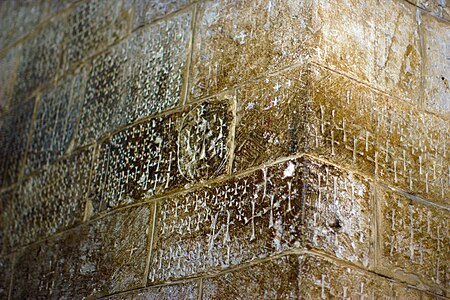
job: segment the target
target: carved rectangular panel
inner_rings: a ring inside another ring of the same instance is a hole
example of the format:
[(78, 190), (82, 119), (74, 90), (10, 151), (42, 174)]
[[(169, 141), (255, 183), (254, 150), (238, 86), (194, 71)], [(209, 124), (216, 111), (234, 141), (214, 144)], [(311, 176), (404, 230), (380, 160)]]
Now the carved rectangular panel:
[(53, 164), (46, 167), (38, 173), (24, 180), (6, 202), (5, 208), (2, 212), (7, 225), (5, 232), (8, 246), (12, 248), (30, 243), (49, 236), (78, 224), (82, 221), (84, 211), (92, 160), (92, 149), (88, 149), (59, 160)]
[(166, 21), (162, 21), (145, 29), (138, 31), (129, 38), (127, 57), (125, 110), (124, 123), (128, 123), (142, 117), (172, 108), (183, 102), (183, 91), (186, 79), (185, 75), (189, 50), (188, 48), (191, 37), (191, 22), (192, 14), (188, 12), (176, 16)]
[(195, 32), (191, 84), (191, 96), (195, 98), (210, 95), (252, 79), (269, 71), (274, 71), (293, 64), (303, 62), (308, 56), (308, 47), (311, 35), (309, 30), (311, 14), (310, 1), (275, 1), (264, 2), (252, 0), (238, 1), (227, 1), (207, 2), (200, 4), (198, 13), (196, 33)]
[(434, 295), (418, 290), (414, 289), (398, 282), (357, 269), (342, 265), (325, 258), (321, 258), (317, 256), (303, 255), (299, 257), (300, 265), (299, 272), (301, 276), (299, 289), (303, 299), (440, 299)]
[(380, 191), (380, 205), (381, 213), (378, 218), (381, 222), (379, 246), (381, 251), (381, 267), (384, 273), (398, 277), (413, 284), (424, 284), (440, 293), (448, 291), (448, 285), (450, 250), (448, 246), (450, 244), (448, 210), (415, 202), (405, 196), (386, 189)]
[(66, 68), (87, 58), (96, 51), (105, 48), (115, 40), (123, 37), (128, 30), (127, 24), (129, 17), (127, 13), (122, 8), (122, 1), (90, 0), (92, 1), (83, 1), (72, 10), (67, 17), (68, 29), (67, 33)]
[(150, 280), (156, 282), (189, 276), (246, 262), (292, 248), (309, 247), (319, 249), (356, 264), (367, 266), (370, 258), (369, 247), (371, 233), (370, 224), (370, 189), (368, 184), (360, 177), (309, 159), (302, 159), (284, 163), (212, 186), (199, 189), (161, 200), (158, 206), (158, 212), (150, 273)]
[(296, 299), (300, 299), (299, 288), (299, 261), (298, 257), (294, 255), (290, 255), (263, 262), (249, 267), (249, 266), (210, 278), (203, 279), (202, 290), (203, 290), (202, 299)]
[(185, 282), (178, 284), (160, 286), (150, 287), (143, 289), (133, 291), (122, 294), (115, 295), (105, 298), (111, 300), (124, 300), (128, 299), (143, 300), (169, 300), (176, 299), (191, 300), (195, 300), (199, 299), (199, 280), (193, 281)]
[(39, 298), (78, 298), (87, 297), (96, 298), (103, 295), (145, 286), (145, 266), (148, 248), (148, 239), (149, 225), (151, 221), (152, 209), (146, 206), (122, 210), (86, 225), (80, 226), (44, 242), (27, 247), (20, 251), (16, 261), (12, 291), (12, 299)]
[(303, 150), (304, 146), (304, 119), (305, 111), (304, 107), (308, 100), (307, 89), (308, 72), (306, 67), (299, 67), (292, 70), (263, 78), (245, 85), (237, 91), (237, 115), (234, 160), (234, 171), (243, 170), (283, 156), (287, 156)]
[(181, 187), (189, 183), (212, 178), (225, 173), (228, 160), (231, 116), (228, 101), (210, 101), (190, 106), (188, 110), (151, 119), (123, 130), (115, 134), (107, 141), (101, 144), (97, 162), (95, 168), (91, 195), (96, 211), (100, 211), (136, 201), (149, 196), (162, 194), (166, 191)]
[(12, 108), (8, 113), (0, 118), (0, 129), (1, 133), (0, 138), (0, 157), (2, 158), (0, 161), (0, 187), (5, 187), (17, 181), (21, 169), (26, 148), (31, 125), (31, 120), (34, 107), (35, 98), (31, 98), (25, 102)]
[[(449, 23), (438, 19), (425, 13), (421, 15), (421, 24), (420, 26), (423, 43), (424, 59), (423, 77), (424, 81), (424, 100), (428, 108), (443, 114), (450, 115), (450, 36)], [(447, 18), (450, 12), (450, 8), (447, 1)], [(436, 5), (438, 1), (422, 1), (429, 3), (434, 2)]]
[(79, 119), (80, 109), (83, 103), (85, 79), (84, 69), (72, 76), (63, 79), (59, 84), (45, 92), (39, 97), (33, 123), (32, 135), (27, 152), (27, 158), (25, 168), (25, 173), (28, 174), (34, 170), (53, 162), (59, 157), (66, 153), (74, 137), (77, 124)]

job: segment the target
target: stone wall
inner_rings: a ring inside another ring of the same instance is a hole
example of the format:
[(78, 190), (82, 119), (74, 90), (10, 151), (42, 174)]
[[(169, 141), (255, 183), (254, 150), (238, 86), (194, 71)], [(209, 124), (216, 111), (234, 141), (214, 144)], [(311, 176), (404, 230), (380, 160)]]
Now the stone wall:
[(277, 299), (281, 298), (326, 299), (429, 299), (450, 297), (450, 144), (450, 2), (443, 0), (163, 0), (0, 1), (0, 299), (94, 299)]

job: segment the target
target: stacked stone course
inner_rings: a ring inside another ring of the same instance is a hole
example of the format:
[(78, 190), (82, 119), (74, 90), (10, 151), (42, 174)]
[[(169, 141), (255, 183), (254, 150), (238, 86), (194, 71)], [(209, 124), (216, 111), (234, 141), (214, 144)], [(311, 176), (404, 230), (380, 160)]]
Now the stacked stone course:
[(450, 83), (450, 2), (443, 0), (124, 0), (18, 1), (0, 1), (0, 278), (0, 299), (330, 299), (444, 299), (450, 297)]

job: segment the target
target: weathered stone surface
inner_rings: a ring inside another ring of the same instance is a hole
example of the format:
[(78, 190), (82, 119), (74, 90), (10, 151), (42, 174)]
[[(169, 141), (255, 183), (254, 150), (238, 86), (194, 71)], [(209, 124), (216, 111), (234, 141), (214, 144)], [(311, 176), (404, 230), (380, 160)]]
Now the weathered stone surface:
[(423, 8), (428, 11), (432, 14), (441, 18), (446, 18), (444, 19), (450, 20), (450, 3), (446, 0), (416, 0), (416, 2), (418, 6)]
[(312, 60), (330, 68), (338, 70), (358, 79), (369, 83), (387, 92), (405, 99), (410, 99), (417, 102), (419, 97), (421, 68), (420, 43), (416, 18), (416, 8), (405, 1), (352, 0), (348, 1), (330, 0), (315, 0), (315, 10), (311, 30), (314, 34), (314, 41), (312, 45)]
[(125, 112), (125, 108), (123, 104), (125, 91), (124, 80), (124, 66), (126, 58), (127, 43), (122, 43), (98, 56), (93, 61), (89, 73), (86, 86), (84, 103), (78, 131), (77, 144), (82, 145), (89, 143), (99, 138), (109, 131), (123, 124), (122, 119)]
[(34, 170), (53, 162), (67, 151), (74, 136), (79, 116), (80, 109), (83, 102), (83, 96), (85, 80), (85, 75), (84, 70), (81, 70), (73, 76), (63, 79), (58, 85), (42, 94), (38, 101), (33, 123), (32, 135), (27, 152), (27, 158), (25, 168), (25, 173), (28, 174)]
[(13, 90), (16, 71), (17, 66), (19, 61), (18, 60), (18, 52), (12, 51), (0, 58), (0, 114), (7, 110), (13, 96)]
[(424, 100), (427, 107), (438, 112), (450, 115), (450, 56), (449, 52), (450, 46), (450, 26), (448, 22), (441, 21), (434, 17), (427, 14), (421, 14), (421, 32), (425, 57), (423, 70), (424, 86)]
[(287, 249), (302, 247), (311, 247), (322, 250), (343, 259), (365, 266), (369, 263), (370, 215), (369, 185), (359, 177), (330, 166), (325, 165), (309, 159), (284, 163), (209, 187), (202, 188), (160, 201), (158, 209), (152, 262), (150, 268), (150, 280), (155, 282), (194, 275), (268, 256)]
[(3, 299), (8, 299), (9, 292), (12, 272), (13, 260), (13, 256), (0, 256), (0, 298)]
[(127, 40), (103, 54), (95, 58), (88, 78), (78, 141), (80, 145), (88, 143), (121, 126), (136, 120), (174, 107), (182, 102), (183, 90), (183, 79), (185, 72), (190, 34), (191, 13), (187, 12), (177, 16), (170, 20), (158, 23), (144, 30), (140, 30), (134, 34)]
[(22, 164), (24, 155), (26, 150), (27, 142), (30, 129), (35, 99), (33, 97), (27, 101), (14, 107), (5, 115), (0, 118), (0, 145), (2, 145), (0, 148), (0, 187), (5, 187), (17, 181)]
[(0, 28), (3, 28), (0, 32), (0, 49), (6, 48), (20, 38), (34, 30), (36, 25), (41, 21), (46, 14), (48, 8), (46, 0), (25, 0), (21, 1), (5, 0), (0, 2)]
[(67, 17), (68, 22), (66, 60), (66, 68), (85, 59), (95, 52), (105, 47), (110, 44), (115, 40), (124, 36), (128, 31), (129, 16), (127, 11), (122, 8), (122, 1), (90, 0), (92, 1), (82, 1)]
[(375, 62), (375, 76), (373, 85), (389, 93), (394, 96), (410, 101), (418, 105), (421, 94), (421, 82), (423, 59), (421, 53), (421, 42), (417, 17), (418, 8), (406, 1), (376, 1), (376, 7), (369, 8), (374, 15), (374, 22), (375, 46), (374, 50)]
[[(188, 56), (188, 48), (191, 37), (191, 13), (187, 12), (176, 16), (166, 21), (162, 21), (144, 30), (139, 31), (130, 37), (127, 51), (126, 90), (125, 108), (126, 112), (124, 123), (174, 107), (178, 104), (183, 102), (183, 87), (186, 80), (185, 76)], [(146, 3), (148, 5), (155, 5), (155, 1)]]
[(146, 196), (161, 194), (165, 191), (183, 186), (188, 183), (211, 178), (223, 174), (226, 170), (228, 160), (230, 123), (232, 118), (229, 108), (228, 101), (210, 101), (191, 106), (189, 110), (152, 119), (125, 129), (115, 134), (107, 141), (101, 145), (98, 160), (95, 168), (92, 189), (92, 195), (95, 209), (99, 211), (136, 201)]
[(196, 33), (194, 39), (194, 47), (191, 82), (191, 94), (193, 98), (210, 95), (235, 85), (249, 80), (268, 71), (273, 71), (297, 63), (303, 62), (308, 57), (309, 33), (308, 28), (311, 16), (311, 9), (308, 1), (276, 1), (235, 0), (231, 1), (213, 1), (202, 3), (199, 8)]
[(332, 0), (314, 0), (314, 16), (312, 19), (311, 29), (314, 34), (313, 55), (313, 59), (321, 64), (331, 68), (341, 70), (353, 77), (370, 82), (374, 82), (375, 58), (374, 48), (375, 40), (373, 25), (374, 13), (378, 11), (373, 8), (379, 8), (376, 4), (376, 0), (350, 0), (346, 1)]
[(299, 152), (304, 148), (304, 122), (303, 118), (305, 111), (304, 106), (308, 99), (307, 90), (307, 68), (301, 67), (289, 71), (266, 77), (258, 81), (249, 83), (238, 89), (237, 102), (236, 132), (234, 158), (234, 171), (244, 170), (249, 167), (259, 165), (269, 160)]
[(145, 283), (145, 266), (148, 248), (148, 235), (151, 214), (151, 207), (138, 207), (121, 211), (98, 220), (88, 225), (80, 226), (44, 242), (27, 247), (21, 252), (16, 261), (12, 291), (12, 299), (41, 298), (64, 298), (68, 299), (89, 297), (95, 297), (134, 288), (142, 287)]
[(299, 277), (299, 261), (297, 256), (292, 255), (290, 256), (285, 256), (248, 267), (203, 280), (202, 288), (203, 292), (202, 299), (284, 299), (299, 299), (299, 287), (298, 283)]
[(380, 97), (371, 89), (346, 77), (319, 67), (312, 66), (310, 73), (310, 100), (306, 109), (307, 120), (306, 129), (306, 151), (330, 160), (353, 169), (362, 170), (368, 174), (374, 174), (375, 168), (376, 137), (377, 129), (377, 112), (375, 108)]
[(439, 297), (406, 286), (392, 280), (363, 271), (338, 264), (328, 259), (307, 255), (299, 257), (300, 271), (301, 277), (299, 287), (301, 299), (402, 299), (439, 299)]
[(381, 223), (379, 237), (379, 243), (381, 258), (381, 271), (389, 275), (393, 275), (412, 284), (424, 284), (433, 290), (443, 294), (448, 287), (450, 250), (448, 246), (450, 242), (448, 217), (449, 211), (420, 203), (414, 202), (405, 196), (389, 190), (380, 190), (380, 212), (379, 219)]
[(178, 284), (150, 287), (122, 294), (111, 296), (105, 299), (114, 300), (138, 299), (141, 300), (170, 300), (174, 299), (195, 300), (199, 299), (199, 285), (198, 281), (187, 282)]
[(133, 13), (132, 24), (133, 29), (138, 27), (143, 26), (167, 14), (175, 11), (189, 4), (190, 0), (133, 0), (129, 1), (125, 1), (124, 6), (128, 9), (132, 9)]
[(376, 108), (378, 113), (377, 132), (377, 176), (387, 184), (399, 187), (411, 193), (420, 195), (432, 201), (448, 204), (450, 200), (448, 196), (450, 186), (448, 180), (449, 173), (450, 153), (447, 151), (450, 139), (449, 123), (428, 113), (421, 112), (416, 108), (402, 103), (393, 99), (389, 99)]
[(51, 22), (24, 44), (22, 45), (20, 61), (18, 68), (17, 79), (15, 82), (15, 100), (20, 100), (36, 89), (47, 83), (56, 76), (60, 66), (60, 61), (64, 31), (60, 29), (63, 25), (63, 20), (57, 19)]
[(92, 148), (57, 161), (51, 165), (46, 167), (40, 172), (24, 180), (6, 202), (5, 208), (2, 212), (7, 224), (5, 231), (8, 245), (10, 249), (44, 238), (80, 223), (82, 220), (85, 207), (85, 202), (92, 160)]

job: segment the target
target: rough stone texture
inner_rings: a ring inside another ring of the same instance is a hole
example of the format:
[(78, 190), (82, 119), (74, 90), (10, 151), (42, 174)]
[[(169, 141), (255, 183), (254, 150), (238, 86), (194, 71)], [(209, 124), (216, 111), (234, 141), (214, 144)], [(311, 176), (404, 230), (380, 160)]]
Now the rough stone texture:
[(321, 258), (316, 256), (305, 255), (299, 257), (300, 263), (300, 268), (299, 273), (301, 276), (299, 287), (301, 299), (439, 299), (438, 297), (406, 286), (395, 282), (386, 278), (346, 266), (338, 264), (328, 259)]
[(28, 174), (35, 170), (52, 162), (67, 151), (74, 136), (79, 116), (79, 112), (83, 101), (83, 96), (85, 76), (84, 70), (80, 70), (74, 76), (70, 76), (62, 81), (52, 89), (43, 93), (38, 102), (34, 118), (31, 138), (27, 153), (27, 159), (25, 167), (25, 173)]
[(0, 3), (1, 15), (0, 22), (0, 26), (2, 29), (0, 33), (0, 48), (5, 48), (15, 42), (16, 40), (32, 31), (45, 14), (47, 9), (46, 0), (29, 1), (31, 0), (22, 1), (6, 0)]
[(0, 58), (0, 114), (7, 110), (12, 99), (11, 98), (13, 95), (13, 89), (16, 69), (18, 64), (18, 55), (16, 51), (10, 52), (4, 56)]
[(82, 2), (67, 16), (68, 29), (67, 33), (66, 52), (66, 67), (83, 60), (95, 52), (110, 44), (114, 41), (122, 37), (128, 30), (127, 26), (129, 17), (127, 13), (122, 7), (122, 0), (111, 2), (104, 0), (91, 0)]
[(449, 115), (450, 113), (450, 37), (450, 29), (448, 23), (439, 20), (427, 14), (422, 14), (421, 19), (421, 33), (423, 41), (423, 46), (425, 57), (423, 70), (424, 74), (424, 97), (426, 105), (431, 109)]
[(189, 4), (190, 0), (133, 0), (129, 1), (125, 1), (124, 6), (128, 9), (132, 9), (133, 13), (132, 25), (132, 29), (143, 26), (169, 13), (171, 13)]
[(77, 144), (83, 145), (93, 141), (99, 138), (107, 132), (123, 124), (121, 120), (125, 110), (123, 103), (123, 97), (125, 92), (124, 79), (124, 66), (126, 59), (127, 44), (124, 42), (93, 59), (86, 84), (85, 96), (79, 127), (77, 140)]
[(31, 119), (33, 111), (35, 99), (32, 98), (27, 101), (13, 108), (5, 115), (0, 120), (0, 144), (2, 145), (0, 148), (0, 187), (5, 187), (12, 184), (17, 181), (26, 149), (29, 132), (31, 124)]
[(418, 6), (422, 7), (426, 10), (430, 12), (434, 15), (445, 19), (450, 20), (450, 3), (446, 0), (417, 0), (416, 2)]
[(190, 38), (191, 13), (184, 13), (169, 21), (164, 21), (132, 35), (126, 40), (105, 53), (95, 58), (88, 77), (79, 133), (78, 144), (83, 145), (98, 139), (114, 129), (143, 117), (151, 115), (174, 107), (182, 101), (182, 86), (185, 63), (187, 58), (188, 42)]
[(3, 299), (8, 299), (9, 290), (10, 286), (12, 272), (13, 262), (13, 257), (11, 256), (3, 256), (1, 257), (0, 258), (0, 298)]
[(24, 180), (18, 187), (4, 202), (4, 208), (2, 212), (2, 218), (9, 221), (4, 231), (6, 235), (5, 244), (11, 249), (44, 238), (80, 223), (83, 218), (85, 206), (85, 191), (88, 185), (92, 159), (92, 149), (88, 149), (58, 161), (54, 164), (45, 168), (40, 172)]
[(449, 85), (449, 0), (33, 0), (0, 0), (0, 299), (36, 299), (278, 299), (437, 299), (449, 297), (450, 152)]
[(191, 81), (191, 97), (195, 98), (213, 94), (237, 84), (251, 79), (268, 71), (273, 71), (290, 65), (294, 63), (301, 63), (308, 57), (307, 48), (310, 36), (307, 29), (311, 15), (309, 1), (278, 1), (234, 0), (232, 1), (211, 1), (202, 3), (199, 7), (193, 54)]
[(299, 275), (299, 261), (297, 256), (292, 255), (279, 258), (242, 269), (240, 269), (211, 278), (204, 279), (202, 285), (202, 299), (221, 299), (225, 296), (230, 299), (299, 299), (299, 288), (298, 283)]
[(321, 64), (343, 72), (353, 77), (371, 84), (397, 96), (417, 102), (419, 98), (421, 61), (419, 32), (416, 20), (416, 7), (404, 1), (351, 0), (347, 1), (331, 0), (313, 0), (315, 13), (311, 27), (314, 37), (312, 59)]
[(20, 101), (36, 89), (44, 85), (56, 76), (61, 63), (60, 57), (62, 52), (62, 44), (64, 33), (61, 29), (63, 22), (62, 20), (54, 20), (40, 31), (28, 41), (21, 46), (20, 63), (17, 72), (17, 78), (15, 82), (15, 101)]
[(144, 273), (148, 243), (147, 239), (151, 215), (151, 207), (141, 207), (120, 211), (87, 225), (83, 225), (48, 240), (23, 249), (18, 255), (15, 268), (11, 299), (40, 298), (71, 298), (94, 297), (138, 287), (145, 285)]
[(307, 102), (307, 73), (306, 68), (296, 68), (273, 76), (269, 76), (254, 82), (248, 83), (238, 90), (237, 105), (234, 169), (238, 171), (263, 163), (268, 160), (300, 152), (304, 147), (304, 123), (302, 119), (305, 111), (300, 107)]
[(449, 270), (448, 259), (450, 255), (450, 250), (448, 246), (450, 242), (448, 215), (448, 210), (438, 208), (415, 202), (403, 195), (387, 190), (381, 190), (380, 195), (380, 215), (381, 227), (379, 244), (383, 271), (388, 274), (395, 273), (413, 284), (422, 283), (429, 286), (434, 290), (441, 294), (449, 291), (448, 286)]
[(199, 283), (194, 281), (173, 285), (168, 285), (152, 287), (148, 288), (108, 297), (105, 299), (116, 300), (124, 300), (129, 299), (144, 300), (170, 300), (174, 299), (195, 300), (199, 299)]
[(95, 168), (92, 189), (92, 195), (95, 209), (100, 211), (136, 201), (144, 197), (161, 194), (166, 190), (180, 187), (192, 181), (205, 180), (223, 174), (226, 170), (228, 158), (229, 140), (228, 136), (231, 119), (228, 102), (219, 100), (206, 102), (192, 106), (184, 112), (175, 113), (152, 119), (135, 125), (115, 134), (107, 141), (100, 146), (100, 152)]
[[(128, 60), (126, 74), (126, 97), (125, 102), (126, 112), (125, 123), (174, 107), (183, 101), (183, 86), (188, 50), (188, 43), (190, 38), (192, 13), (188, 12), (176, 16), (169, 20), (158, 23), (131, 36), (129, 40), (127, 56)], [(154, 2), (149, 2), (148, 5)]]
[(156, 282), (188, 276), (249, 261), (289, 249), (303, 247), (311, 247), (331, 253), (340, 258), (365, 266), (369, 264), (369, 239), (371, 234), (369, 210), (370, 206), (370, 186), (356, 175), (307, 159), (284, 163), (238, 178), (227, 181), (219, 185), (200, 189), (162, 200), (158, 206), (152, 263), (150, 269), (150, 280)]

